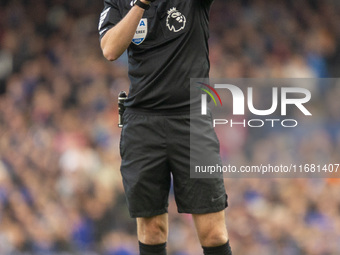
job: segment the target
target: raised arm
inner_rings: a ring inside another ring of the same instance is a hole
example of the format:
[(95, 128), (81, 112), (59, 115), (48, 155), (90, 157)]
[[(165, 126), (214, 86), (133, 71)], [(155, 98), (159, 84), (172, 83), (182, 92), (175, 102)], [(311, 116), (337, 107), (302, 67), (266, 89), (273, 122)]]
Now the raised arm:
[[(105, 33), (101, 40), (101, 46), (103, 53), (104, 57), (110, 61), (113, 61), (120, 57), (123, 53), (129, 46), (132, 40), (137, 28), (140, 21), (144, 13), (144, 9), (136, 5), (132, 7), (125, 17), (123, 17), (117, 24), (113, 24), (112, 23), (110, 27), (110, 11), (114, 11), (112, 6), (108, 6), (106, 3), (106, 8), (102, 13), (99, 28), (100, 33)], [(150, 2), (145, 0), (139, 0), (145, 4), (150, 4)], [(102, 25), (105, 21), (106, 27)], [(114, 20), (117, 18), (113, 17), (111, 19)], [(114, 13), (111, 15), (115, 15)]]

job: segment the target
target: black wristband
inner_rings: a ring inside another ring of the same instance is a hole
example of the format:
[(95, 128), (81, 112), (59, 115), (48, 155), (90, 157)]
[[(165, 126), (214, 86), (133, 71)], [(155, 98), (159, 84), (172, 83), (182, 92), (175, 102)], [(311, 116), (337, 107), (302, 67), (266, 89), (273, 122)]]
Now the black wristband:
[(141, 0), (136, 0), (134, 4), (135, 5), (139, 6), (140, 7), (145, 10), (147, 10), (151, 7), (150, 6), (149, 4), (146, 4), (140, 1)]

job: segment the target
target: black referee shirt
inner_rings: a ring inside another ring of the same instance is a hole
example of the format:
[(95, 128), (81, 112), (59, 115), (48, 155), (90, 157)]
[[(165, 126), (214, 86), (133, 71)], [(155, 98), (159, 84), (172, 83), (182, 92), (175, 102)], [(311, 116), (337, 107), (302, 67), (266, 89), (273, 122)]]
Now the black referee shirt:
[[(128, 49), (130, 87), (129, 96), (125, 103), (127, 107), (161, 110), (189, 109), (190, 94), (190, 78), (203, 78), (208, 77), (209, 71), (208, 46), (209, 28), (209, 10), (212, 0), (156, 0), (145, 13), (138, 27), (133, 40)], [(99, 23), (99, 28), (100, 39), (111, 28), (119, 22), (128, 12), (132, 8), (133, 0), (105, 0)]]

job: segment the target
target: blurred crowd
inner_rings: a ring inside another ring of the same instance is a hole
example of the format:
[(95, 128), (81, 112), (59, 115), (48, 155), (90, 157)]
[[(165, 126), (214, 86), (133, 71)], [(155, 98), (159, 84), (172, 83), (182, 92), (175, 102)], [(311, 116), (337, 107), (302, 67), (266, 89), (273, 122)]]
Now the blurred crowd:
[[(99, 15), (103, 7), (102, 1), (86, 0), (1, 0), (0, 5), (0, 255), (33, 254), (74, 254), (133, 255), (138, 254), (135, 221), (129, 217), (121, 181), (119, 148), (120, 130), (117, 126), (117, 95), (120, 90), (128, 90), (129, 82), (127, 76), (126, 55), (112, 64), (105, 60), (100, 51), (97, 28)], [(211, 37), (210, 42), (211, 76), (215, 78), (226, 77), (322, 78), (339, 76), (340, 66), (340, 2), (332, 0), (242, 0), (236, 1), (215, 0), (211, 10)], [(226, 210), (228, 227), (233, 253), (243, 255), (333, 255), (340, 254), (340, 182), (336, 179), (225, 179), (230, 208)], [(269, 161), (278, 156), (286, 155), (293, 143), (301, 162), (312, 163), (316, 158), (328, 163), (340, 163), (340, 84), (327, 86), (317, 86), (313, 88), (320, 97), (321, 105), (313, 104), (319, 124), (298, 139), (305, 130), (296, 129), (295, 136), (277, 131), (259, 134), (251, 130), (231, 130), (229, 135), (221, 137), (221, 154), (232, 161), (252, 164)], [(170, 227), (168, 251), (170, 255), (194, 255), (202, 253), (190, 215), (178, 215), (172, 194), (169, 207)]]

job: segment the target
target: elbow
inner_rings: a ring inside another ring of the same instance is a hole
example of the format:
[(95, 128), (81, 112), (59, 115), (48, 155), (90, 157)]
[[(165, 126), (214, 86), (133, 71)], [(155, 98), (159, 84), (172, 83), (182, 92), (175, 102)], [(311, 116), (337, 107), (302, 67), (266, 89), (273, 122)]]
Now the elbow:
[(105, 54), (104, 52), (104, 56), (107, 60), (112, 61), (114, 61), (118, 59), (119, 57), (120, 56), (111, 53), (107, 53)]
[(114, 61), (118, 59), (121, 56), (113, 50), (111, 49), (104, 48), (103, 50), (103, 54), (106, 59), (110, 61)]
[[(100, 44), (101, 44), (102, 51), (103, 55), (106, 59), (110, 61), (114, 61), (118, 59), (122, 54), (123, 52), (120, 51), (119, 44), (118, 44), (114, 41), (117, 41), (109, 38), (112, 38), (108, 35), (111, 33), (111, 30), (105, 34), (102, 39)], [(113, 38), (115, 38), (114, 36)]]

